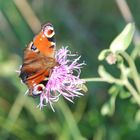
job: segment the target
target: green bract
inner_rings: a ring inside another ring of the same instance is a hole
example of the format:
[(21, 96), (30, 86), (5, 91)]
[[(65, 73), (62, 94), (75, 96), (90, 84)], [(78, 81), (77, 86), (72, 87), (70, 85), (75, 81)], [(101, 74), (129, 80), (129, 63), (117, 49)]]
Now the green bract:
[(134, 35), (135, 27), (134, 23), (130, 23), (128, 24), (127, 24), (125, 28), (123, 30), (113, 41), (110, 46), (110, 50), (114, 53), (116, 53), (118, 51), (125, 51), (128, 47), (131, 42), (133, 35)]
[(103, 60), (107, 57), (110, 52), (110, 50), (109, 49), (105, 49), (101, 51), (98, 57), (98, 60), (102, 61)]
[(109, 100), (109, 101), (104, 104), (101, 109), (101, 114), (105, 116), (105, 115), (112, 116), (115, 110), (115, 102), (117, 95), (117, 93), (116, 93), (112, 94), (112, 95)]

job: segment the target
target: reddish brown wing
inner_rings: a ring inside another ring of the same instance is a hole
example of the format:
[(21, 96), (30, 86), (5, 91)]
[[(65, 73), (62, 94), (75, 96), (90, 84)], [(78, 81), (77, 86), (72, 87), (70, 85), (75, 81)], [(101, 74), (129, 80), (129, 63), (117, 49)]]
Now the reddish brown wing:
[(37, 50), (32, 50), (31, 48), (33, 44), (32, 41), (25, 50), (24, 53), (24, 57), (23, 64), (21, 68), (21, 71), (20, 76), (22, 80), (28, 87), (30, 91), (30, 95), (32, 95), (32, 88), (37, 85), (48, 77), (49, 77), (50, 72), (52, 69), (56, 64), (55, 59), (51, 57), (47, 57), (45, 56)]
[(33, 38), (33, 42), (31, 42), (25, 50), (24, 53), (24, 57), (23, 64), (21, 68), (20, 78), (21, 78), (23, 82), (27, 85), (30, 91), (30, 95), (37, 95), (42, 93), (43, 92), (47, 82), (44, 80), (48, 77), (49, 77), (53, 67), (56, 65), (55, 58), (55, 48), (56, 46), (54, 36), (55, 34), (54, 29), (51, 23), (48, 23), (44, 25), (39, 33)]

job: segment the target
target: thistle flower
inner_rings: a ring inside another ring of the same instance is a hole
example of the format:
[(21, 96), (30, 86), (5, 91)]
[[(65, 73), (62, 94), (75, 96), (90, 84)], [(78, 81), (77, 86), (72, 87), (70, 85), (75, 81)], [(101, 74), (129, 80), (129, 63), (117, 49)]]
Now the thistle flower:
[[(49, 78), (44, 91), (40, 94), (40, 105), (39, 103), (38, 107), (42, 108), (48, 104), (50, 104), (51, 107), (54, 112), (54, 110), (52, 104), (54, 102), (58, 101), (60, 96), (62, 95), (64, 98), (73, 103), (73, 101), (74, 97), (78, 97), (82, 95), (84, 95), (79, 91), (83, 90), (81, 88), (85, 81), (81, 79), (80, 78), (81, 68), (85, 65), (84, 61), (83, 63), (78, 63), (80, 56), (77, 56), (77, 54), (71, 54), (71, 53), (68, 49), (63, 47), (64, 48), (62, 48), (56, 52), (55, 58), (59, 65), (54, 67), (50, 77)], [(74, 57), (74, 59), (73, 60), (70, 58)]]

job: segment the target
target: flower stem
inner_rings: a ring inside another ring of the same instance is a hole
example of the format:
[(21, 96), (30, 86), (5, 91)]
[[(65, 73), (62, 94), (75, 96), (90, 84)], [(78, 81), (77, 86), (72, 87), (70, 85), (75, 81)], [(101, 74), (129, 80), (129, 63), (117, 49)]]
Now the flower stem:
[(133, 79), (139, 94), (140, 94), (140, 82), (139, 75), (137, 71), (136, 67), (131, 57), (125, 52), (119, 52), (125, 59), (128, 63), (130, 67), (132, 73), (132, 77)]
[(106, 78), (97, 77), (95, 78), (85, 78), (81, 80), (84, 80), (86, 82), (100, 82), (113, 83), (119, 84), (119, 85), (123, 83), (123, 81), (119, 79), (117, 79), (113, 77), (112, 80), (104, 79)]
[[(127, 79), (123, 80), (115, 79), (114, 77), (114, 82), (113, 83), (119, 84), (123, 84), (128, 90), (134, 98), (138, 105), (140, 106), (140, 97), (138, 93), (130, 83)], [(104, 82), (111, 83), (109, 82), (105, 79), (98, 77), (96, 78), (86, 78), (82, 79), (85, 80), (87, 82)]]
[(100, 78), (101, 77), (97, 77), (93, 78), (87, 78), (81, 79), (87, 82), (107, 82), (106, 79)]
[(140, 106), (140, 95), (138, 93), (130, 83), (127, 79), (126, 82), (124, 84), (125, 86), (129, 91), (134, 98), (138, 105)]
[(64, 116), (64, 120), (66, 124), (67, 123), (68, 128), (71, 133), (74, 140), (86, 140), (86, 138), (84, 138), (81, 134), (79, 129), (77, 125), (77, 123), (74, 118), (72, 113), (67, 105), (62, 98), (60, 103), (59, 101), (58, 104), (58, 105), (62, 112)]

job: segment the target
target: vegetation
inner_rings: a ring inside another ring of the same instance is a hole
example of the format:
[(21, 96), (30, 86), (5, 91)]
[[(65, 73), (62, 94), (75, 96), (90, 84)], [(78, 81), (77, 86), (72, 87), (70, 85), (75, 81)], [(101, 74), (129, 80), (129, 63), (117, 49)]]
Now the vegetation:
[[(130, 140), (139, 140), (140, 138), (140, 80), (140, 42), (139, 27), (140, 20), (138, 11), (139, 9), (140, 1), (122, 0), (109, 1), (99, 0), (60, 0), (56, 1), (52, 0), (0, 0), (0, 139), (5, 140), (42, 140), (46, 139), (51, 140), (121, 140), (125, 139)], [(25, 85), (21, 83), (16, 71), (22, 63), (23, 51), (25, 47), (33, 38), (36, 33), (40, 30), (41, 24), (45, 23), (50, 22), (54, 25), (56, 34), (57, 46), (58, 49), (64, 46), (69, 46), (69, 49), (73, 52), (77, 52), (81, 57), (81, 62), (85, 61), (86, 65), (82, 70), (81, 74), (81, 78), (86, 80), (86, 85), (88, 90), (82, 97), (74, 99), (74, 105), (63, 98), (54, 104), (55, 113), (53, 112), (49, 106), (45, 107), (41, 110), (35, 107), (39, 104), (38, 98), (34, 98), (24, 95), (27, 89)]]

